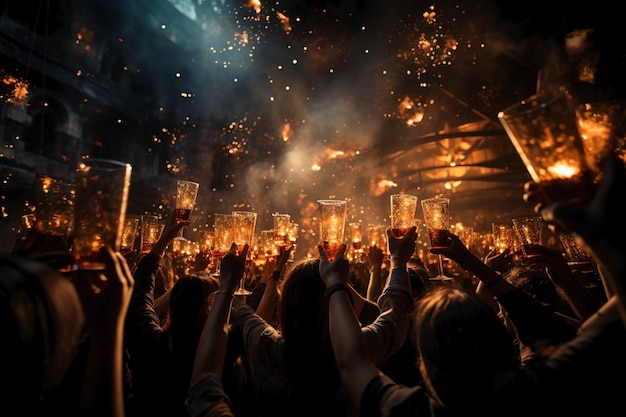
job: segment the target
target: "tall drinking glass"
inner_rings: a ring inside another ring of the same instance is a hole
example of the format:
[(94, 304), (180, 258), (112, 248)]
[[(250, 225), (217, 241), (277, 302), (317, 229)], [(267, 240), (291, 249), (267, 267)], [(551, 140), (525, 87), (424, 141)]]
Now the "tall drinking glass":
[(140, 218), (137, 216), (132, 216), (125, 219), (120, 248), (121, 253), (126, 253), (131, 251), (134, 249), (138, 228), (139, 230), (139, 222)]
[(384, 257), (383, 259), (388, 259), (389, 255), (387, 233), (387, 227), (383, 224), (368, 224), (367, 229), (367, 233), (368, 243), (370, 247), (377, 247), (381, 249), (383, 253)]
[(498, 117), (508, 136), (524, 164), (533, 181), (542, 185), (542, 189), (549, 201), (559, 201), (584, 197), (588, 194), (593, 175), (589, 167), (577, 124), (573, 102), (567, 95), (563, 94), (554, 97), (532, 96), (500, 112)]
[(199, 183), (183, 180), (177, 180), (177, 189), (176, 208), (175, 210), (177, 223), (182, 223), (188, 227), (190, 223), (190, 216), (195, 204), (196, 199), (199, 187)]
[(108, 245), (115, 251), (119, 252), (129, 194), (132, 166), (128, 163), (112, 160), (91, 158), (82, 161), (78, 166), (75, 172), (75, 182), (76, 192), (75, 197), (73, 251), (78, 269), (88, 269), (101, 270), (105, 269), (105, 262), (99, 252), (102, 247)]
[(140, 217), (141, 226), (140, 233), (140, 253), (145, 255), (150, 252), (161, 236), (164, 229), (164, 225), (160, 223), (160, 220), (158, 216), (149, 214), (142, 214)]
[(273, 227), (275, 242), (276, 246), (286, 246), (288, 243), (288, 237), (289, 229), (291, 221), (291, 217), (289, 214), (277, 213), (273, 213)]
[(521, 251), (524, 258), (528, 258), (539, 255), (536, 251), (533, 251), (533, 245), (542, 245), (542, 232), (543, 224), (542, 217), (538, 216), (533, 216), (531, 217), (516, 218), (512, 219), (513, 227), (521, 247)]
[[(450, 226), (449, 207), (449, 198), (429, 198), (421, 201), (422, 208), (425, 224), (428, 230), (431, 247), (431, 252), (433, 248), (446, 248), (448, 245), (449, 230)], [(443, 256), (438, 253), (438, 266), (439, 272), (437, 276), (429, 278), (432, 280), (445, 281), (454, 280), (444, 274), (443, 263)]]
[[(251, 248), (254, 241), (257, 216), (257, 212), (241, 211), (232, 211), (233, 225), (233, 237), (238, 249), (240, 252), (247, 243)], [(239, 287), (235, 292), (234, 295), (246, 296), (252, 293), (245, 288), (245, 276), (250, 267), (251, 259), (250, 249), (247, 254), (245, 272), (241, 279)]]
[(362, 223), (356, 222), (352, 222), (348, 224), (350, 239), (354, 256), (354, 262), (358, 263), (362, 262), (363, 254), (363, 244)]
[(35, 193), (34, 197), (36, 205), (36, 211), (33, 215), (36, 221), (35, 224), (38, 230), (49, 237), (51, 241), (60, 248), (65, 248), (69, 249), (69, 246), (74, 225), (75, 197), (75, 184), (67, 182), (44, 175), (38, 178), (35, 183)]
[(318, 206), (320, 238), (320, 243), (323, 247), (326, 254), (329, 260), (333, 260), (344, 242), (344, 235), (347, 212), (347, 200), (318, 200)]
[(417, 203), (417, 196), (408, 194), (395, 194), (390, 196), (391, 210), (391, 228), (394, 235), (399, 238), (407, 234), (414, 224), (414, 220)]
[(219, 213), (214, 214), (213, 234), (214, 242), (212, 250), (212, 255), (215, 262), (215, 271), (212, 275), (216, 277), (220, 277), (221, 260), (229, 250), (234, 240), (233, 235), (233, 214)]

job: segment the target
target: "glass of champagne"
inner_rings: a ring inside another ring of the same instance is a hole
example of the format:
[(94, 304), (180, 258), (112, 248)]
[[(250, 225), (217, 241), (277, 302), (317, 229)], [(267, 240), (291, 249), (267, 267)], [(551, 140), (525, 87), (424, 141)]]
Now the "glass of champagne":
[(521, 251), (523, 258), (530, 258), (539, 255), (534, 249), (534, 245), (542, 245), (542, 232), (543, 224), (542, 217), (538, 216), (531, 217), (513, 218), (512, 221), (514, 230), (519, 243), (521, 247)]
[(177, 187), (176, 210), (175, 209), (177, 223), (182, 223), (188, 227), (190, 224), (190, 216), (195, 204), (196, 199), (199, 187), (199, 184), (195, 182), (183, 180), (177, 180)]
[[(444, 248), (448, 247), (448, 242), (450, 222), (449, 209), (449, 198), (429, 198), (421, 201), (425, 224), (428, 230), (431, 247), (431, 251), (435, 248)], [(438, 264), (439, 272), (437, 276), (429, 278), (432, 280), (441, 281), (449, 281), (455, 279), (445, 275), (443, 267), (443, 256), (438, 253)]]
[(288, 214), (277, 213), (273, 213), (273, 219), (274, 225), (273, 229), (274, 233), (275, 243), (278, 246), (286, 246), (288, 243), (288, 236), (289, 228), (291, 221), (291, 216)]
[(144, 255), (150, 252), (160, 237), (164, 229), (164, 225), (160, 223), (159, 216), (148, 214), (142, 214), (140, 217), (140, 248), (139, 252)]
[(383, 253), (383, 259), (388, 260), (390, 255), (388, 250), (387, 227), (383, 224), (368, 224), (367, 231), (368, 242), (370, 247), (377, 247), (381, 249)]
[(354, 261), (361, 264), (363, 256), (363, 242), (362, 223), (356, 222), (352, 222), (348, 224), (350, 234), (350, 238), (354, 255)]
[(242, 276), (239, 287), (234, 294), (241, 296), (246, 296), (252, 293), (245, 288), (245, 276), (250, 267), (251, 261), (251, 251), (255, 236), (255, 229), (257, 217), (257, 212), (241, 211), (232, 211), (233, 226), (233, 239), (237, 246), (237, 251), (240, 252), (247, 243), (250, 247), (246, 259), (246, 263), (244, 276)]
[(390, 196), (391, 210), (391, 228), (394, 235), (399, 238), (407, 234), (414, 224), (414, 218), (418, 200), (417, 196), (408, 194), (395, 194)]
[(347, 213), (347, 200), (318, 200), (318, 207), (320, 234), (320, 243), (323, 247), (327, 257), (332, 261), (335, 257), (344, 241), (345, 224)]
[(220, 277), (220, 272), (221, 260), (229, 250), (233, 240), (233, 219), (232, 214), (220, 213), (216, 213), (214, 216), (213, 233), (213, 238), (214, 240), (212, 250), (212, 255), (215, 262), (215, 271), (212, 275), (215, 277)]
[(545, 198), (553, 202), (586, 197), (590, 191), (594, 175), (588, 164), (578, 125), (573, 100), (565, 93), (555, 96), (534, 95), (498, 113), (498, 118), (534, 182), (540, 184)]
[(133, 250), (135, 245), (136, 238), (139, 227), (139, 222), (140, 218), (136, 216), (130, 216), (125, 219), (121, 242), (120, 248), (120, 252), (124, 254), (129, 252)]

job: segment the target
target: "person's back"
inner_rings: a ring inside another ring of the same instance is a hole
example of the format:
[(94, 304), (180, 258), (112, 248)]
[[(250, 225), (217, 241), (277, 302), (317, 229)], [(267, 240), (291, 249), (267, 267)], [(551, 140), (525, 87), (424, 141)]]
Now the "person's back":
[(345, 416), (348, 412), (348, 399), (340, 390), (341, 386), (335, 364), (329, 337), (327, 307), (324, 295), (325, 288), (319, 276), (318, 259), (302, 259), (295, 263), (281, 283), (279, 306), (279, 325), (276, 329), (255, 314), (250, 307), (241, 305), (234, 308), (234, 319), (242, 328), (246, 361), (251, 371), (251, 382), (255, 395), (258, 416), (294, 415), (307, 416)]
[(181, 277), (174, 283), (169, 296), (169, 308), (166, 320), (162, 325), (154, 306), (154, 279), (160, 263), (154, 254), (146, 254), (140, 262), (135, 273), (136, 284), (126, 320), (126, 342), (129, 353), (129, 361), (132, 377), (132, 414), (137, 416), (148, 415), (185, 416), (184, 402), (191, 375), (191, 371), (197, 345), (207, 314), (207, 296), (217, 288), (217, 282), (214, 278), (192, 274)]
[(57, 410), (68, 412), (78, 410), (79, 386), (67, 387), (65, 383), (72, 366), (76, 361), (84, 334), (85, 320), (79, 298), (72, 283), (68, 279), (42, 263), (7, 254), (0, 254), (0, 323), (3, 335), (0, 351), (1, 360), (0, 371), (4, 381), (0, 396), (4, 407), (20, 415), (40, 415), (46, 411)]

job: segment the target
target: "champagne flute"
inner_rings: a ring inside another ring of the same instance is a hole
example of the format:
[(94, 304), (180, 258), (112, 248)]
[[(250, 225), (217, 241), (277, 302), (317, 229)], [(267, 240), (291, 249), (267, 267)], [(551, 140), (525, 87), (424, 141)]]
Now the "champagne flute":
[(354, 261), (357, 263), (362, 263), (363, 255), (363, 244), (362, 223), (357, 222), (353, 222), (348, 224), (350, 234), (350, 238), (352, 243), (352, 247), (354, 255)]
[(213, 233), (214, 241), (212, 252), (213, 259), (215, 260), (215, 272), (211, 275), (218, 278), (220, 275), (221, 260), (229, 250), (232, 242), (233, 242), (233, 221), (232, 214), (216, 213), (214, 217)]
[[(237, 252), (241, 251), (246, 244), (252, 245), (254, 239), (257, 214), (256, 212), (242, 211), (233, 211), (232, 213), (233, 225), (233, 239), (237, 246)], [(235, 295), (244, 296), (252, 294), (252, 292), (245, 289), (245, 276), (250, 267), (251, 259), (251, 254), (249, 250), (245, 262), (245, 272), (241, 278), (239, 288), (234, 293)]]
[(183, 180), (177, 180), (176, 211), (175, 209), (177, 223), (182, 223), (188, 227), (190, 224), (190, 216), (195, 204), (196, 199), (199, 187), (199, 183)]
[(318, 207), (320, 238), (320, 244), (322, 245), (329, 260), (333, 260), (339, 251), (344, 240), (345, 223), (347, 214), (347, 200), (317, 200)]
[[(431, 247), (431, 253), (433, 248), (445, 248), (448, 246), (447, 241), (449, 233), (450, 222), (449, 211), (449, 198), (431, 198), (422, 200), (421, 201), (425, 224), (428, 230)], [(443, 267), (443, 256), (437, 253), (438, 261), (438, 268), (439, 272), (437, 276), (429, 278), (430, 280), (441, 281), (450, 281), (454, 279), (445, 275)]]

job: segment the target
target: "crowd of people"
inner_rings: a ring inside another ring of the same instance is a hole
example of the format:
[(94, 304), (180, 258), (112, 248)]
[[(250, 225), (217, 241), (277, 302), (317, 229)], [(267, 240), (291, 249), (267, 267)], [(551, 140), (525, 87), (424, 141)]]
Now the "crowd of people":
[(147, 255), (122, 254), (105, 247), (106, 271), (72, 269), (72, 253), (51, 245), (34, 229), (17, 243), (13, 252), (0, 255), (2, 321), (6, 336), (1, 348), (6, 386), (2, 394), (9, 407), (27, 416), (55, 411), (79, 416), (253, 416), (286, 415), (372, 416), (492, 415), (528, 415), (532, 413), (613, 413), (621, 411), (620, 393), (626, 386), (621, 377), (626, 369), (626, 271), (621, 217), (626, 174), (622, 160), (608, 160), (603, 175), (588, 198), (556, 202), (540, 184), (528, 182), (523, 197), (553, 230), (574, 233), (595, 264), (604, 292), (592, 292), (578, 278), (561, 251), (545, 246), (534, 247), (532, 259), (508, 250), (479, 258), (452, 232), (444, 249), (430, 249), (447, 257), (478, 282), (432, 282), (422, 260), (416, 258), (416, 227), (401, 237), (387, 229), (389, 259), (378, 246), (371, 246), (361, 262), (348, 259), (346, 244), (332, 261), (320, 245), (318, 257), (291, 259), (292, 246), (282, 247), (278, 256), (270, 258), (253, 282), (250, 296), (242, 297), (233, 294), (247, 270), (248, 245), (239, 249), (235, 243), (221, 260), (220, 275), (215, 277), (210, 262), (203, 258), (185, 268), (167, 267), (168, 249), (184, 227), (171, 215), (158, 242)]
[(49, 415), (111, 417), (322, 416), (438, 416), (619, 415), (626, 412), (620, 398), (626, 387), (626, 229), (622, 216), (625, 211), (626, 169), (622, 158), (607, 157), (597, 181), (568, 199), (552, 184), (527, 182), (521, 196), (552, 231), (573, 234), (592, 260), (600, 290), (590, 288), (558, 249), (540, 245), (533, 248), (534, 257), (526, 257), (511, 248), (478, 256), (451, 232), (444, 247), (429, 250), (453, 262), (463, 273), (461, 278), (438, 282), (416, 253), (417, 227), (400, 236), (387, 228), (387, 249), (371, 245), (360, 263), (349, 259), (345, 243), (332, 260), (320, 245), (315, 256), (292, 260), (292, 246), (285, 246), (248, 281), (250, 295), (240, 296), (234, 292), (249, 272), (248, 247), (233, 244), (223, 258), (211, 260), (201, 256), (181, 268), (168, 250), (185, 226), (170, 216), (158, 241), (147, 254), (100, 249), (107, 265), (104, 270), (75, 269), (70, 246), (33, 228), (18, 238), (12, 252), (0, 254), (0, 325), (5, 335), (0, 346), (3, 406), (12, 413), (27, 416)]

